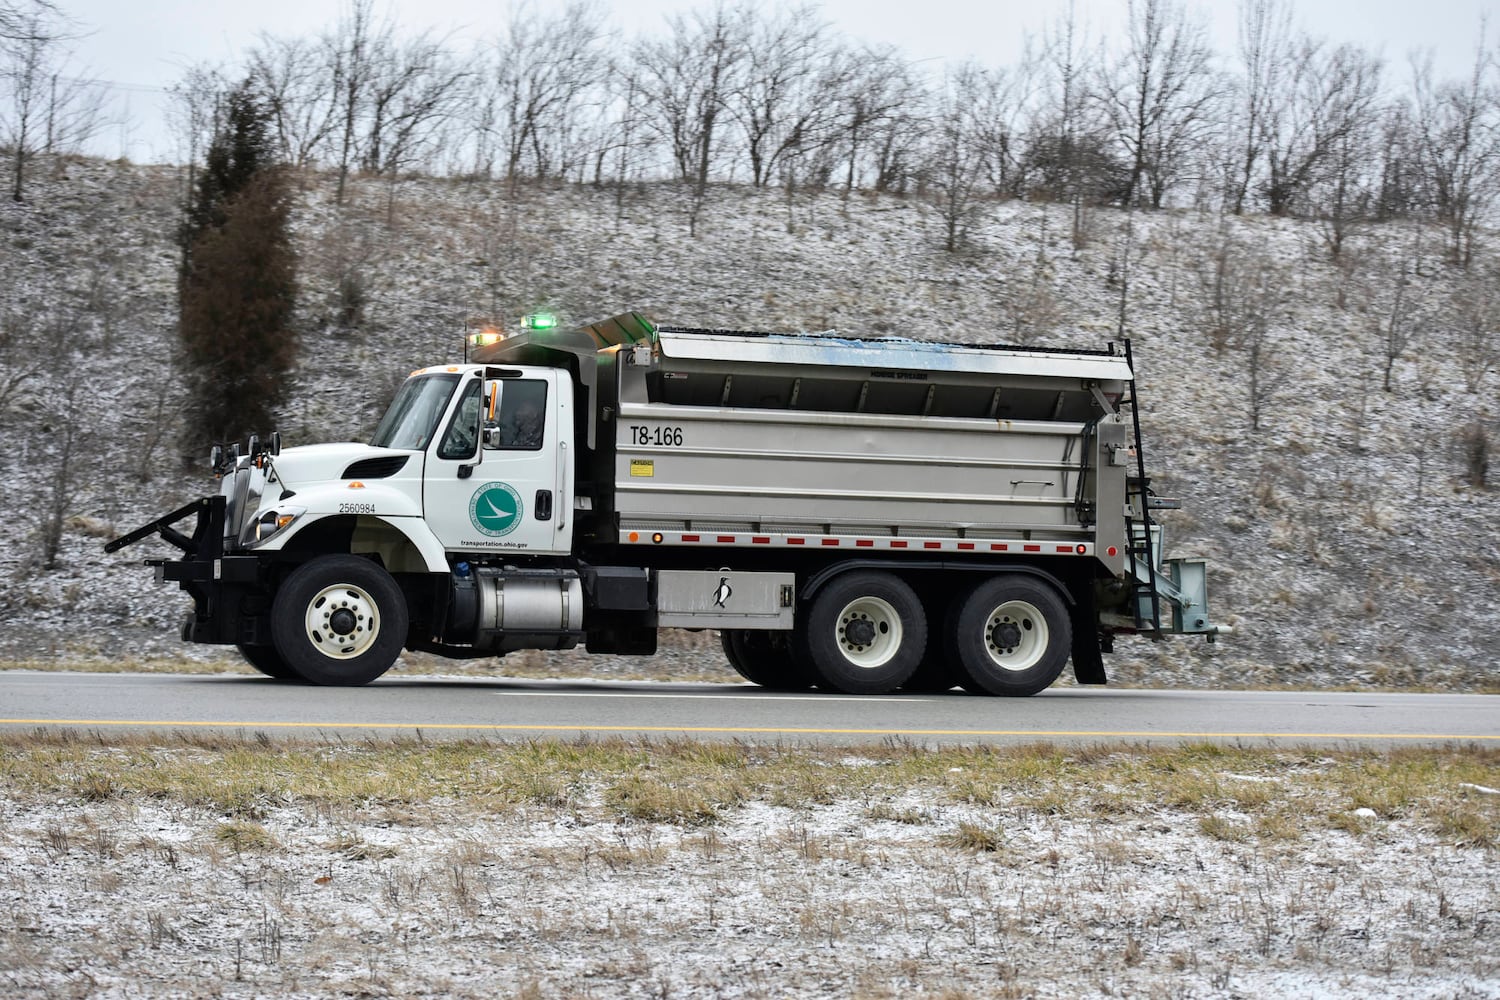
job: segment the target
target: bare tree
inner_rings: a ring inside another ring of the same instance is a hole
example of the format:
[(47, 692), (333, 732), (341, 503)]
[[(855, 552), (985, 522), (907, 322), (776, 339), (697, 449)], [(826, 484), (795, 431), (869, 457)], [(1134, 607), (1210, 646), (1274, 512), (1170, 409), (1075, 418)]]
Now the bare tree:
[(1453, 304), (1453, 322), (1456, 329), (1456, 344), (1459, 366), (1466, 390), (1475, 397), (1480, 393), (1489, 374), (1500, 360), (1500, 294), (1497, 290), (1497, 275), (1480, 273), (1479, 268), (1473, 268), (1462, 280), (1455, 294)]
[(1479, 224), (1500, 190), (1500, 103), (1493, 80), (1497, 63), (1485, 37), (1485, 23), (1481, 22), (1473, 67), (1467, 81), (1434, 83), (1430, 58), (1414, 66), (1413, 93), (1423, 170), (1435, 215), (1448, 231), (1448, 250), (1451, 260), (1465, 267), (1473, 260)]
[[(840, 78), (843, 86), (822, 95), (836, 111), (831, 140), (844, 171), (843, 194), (846, 199), (864, 175), (872, 151), (884, 147), (886, 139), (907, 132), (906, 124), (917, 125), (924, 100), (922, 88), (911, 67), (893, 46), (847, 53), (849, 72)], [(881, 189), (881, 171), (874, 170), (876, 188)]]
[(1394, 366), (1414, 340), (1418, 331), (1418, 308), (1410, 284), (1411, 273), (1416, 269), (1420, 247), (1414, 242), (1411, 252), (1393, 265), (1382, 283), (1390, 292), (1380, 297), (1386, 300), (1376, 320), (1375, 331), (1383, 364), (1383, 391), (1391, 393)]
[(150, 482), (156, 468), (157, 456), (165, 443), (178, 433), (183, 401), (176, 380), (168, 378), (150, 380), (134, 398), (136, 404), (131, 408), (134, 417), (136, 450), (133, 460), (135, 477), (142, 483)]
[(1354, 46), (1340, 46), (1329, 59), (1319, 146), (1325, 151), (1321, 168), (1312, 179), (1311, 192), (1314, 209), (1330, 253), (1335, 260), (1341, 256), (1348, 238), (1358, 225), (1374, 216), (1380, 177), (1372, 167), (1377, 160), (1379, 122), (1382, 110), (1379, 104), (1381, 65), (1378, 60)]
[(471, 72), (451, 57), (443, 43), (424, 33), (404, 43), (391, 45), (378, 53), (370, 83), (364, 134), (360, 152), (362, 168), (370, 173), (392, 175), (420, 160), (428, 145), (436, 139), (443, 124), (456, 114), (465, 100)]
[(943, 225), (943, 248), (951, 253), (967, 242), (969, 228), (978, 211), (980, 186), (986, 176), (988, 151), (980, 139), (982, 126), (995, 99), (995, 81), (984, 69), (972, 63), (966, 63), (947, 76), (932, 113), (932, 128), (929, 157), (923, 176), (929, 200), (936, 209)]
[(34, 35), (34, 26), (28, 22), (28, 16), (39, 13), (53, 15), (57, 13), (56, 5), (46, 0), (7, 0), (0, 3), (0, 40), (13, 41), (23, 40)]
[(626, 61), (612, 66), (607, 78), (609, 92), (600, 119), (599, 139), (595, 149), (595, 184), (608, 183), (614, 194), (616, 231), (623, 224), (627, 193), (634, 181), (639, 179), (644, 168), (647, 123), (644, 99), (637, 68)]
[[(917, 172), (921, 144), (930, 131), (924, 112), (929, 103), (929, 95), (925, 85), (909, 65), (903, 62), (893, 65), (894, 74), (882, 83), (887, 99), (884, 109), (874, 104), (865, 107), (876, 112), (866, 119), (865, 145), (874, 191), (904, 194)], [(851, 163), (857, 162), (859, 152), (851, 148)], [(851, 86), (859, 86), (857, 80), (851, 82)]]
[(1025, 143), (1035, 97), (1038, 65), (1028, 45), (1016, 66), (989, 70), (986, 100), (976, 111), (974, 139), (984, 151), (988, 185), (994, 193), (1002, 197), (1020, 197), (1023, 193)]
[(27, 165), (36, 155), (74, 151), (97, 132), (102, 122), (103, 93), (93, 82), (65, 74), (68, 53), (61, 47), (68, 37), (60, 15), (49, 5), (35, 4), (12, 15), (5, 37), (0, 37), (0, 114), (0, 133), (12, 156), (11, 196), (14, 201), (23, 201)]
[(86, 448), (87, 426), (77, 404), (77, 392), (82, 380), (68, 377), (57, 391), (42, 417), (41, 429), (51, 447), (50, 466), (45, 477), (41, 504), (36, 513), (38, 540), (37, 560), (40, 570), (51, 571), (57, 568), (64, 529), (82, 488), (80, 469), (82, 458), (90, 450)]
[(1465, 480), (1478, 489), (1487, 489), (1491, 454), (1493, 450), (1489, 430), (1483, 422), (1476, 419), (1456, 434), (1461, 454)]
[(394, 29), (389, 21), (377, 25), (374, 13), (374, 0), (349, 0), (349, 7), (337, 26), (334, 34), (325, 44), (332, 60), (332, 76), (335, 86), (338, 124), (334, 141), (338, 171), (335, 202), (342, 205), (349, 173), (358, 162), (363, 121), (367, 111), (371, 88), (382, 54), (390, 49)]
[(1030, 120), (1030, 132), (1021, 166), (1022, 176), (1019, 180), (1028, 195), (1067, 203), (1073, 208), (1069, 235), (1074, 249), (1080, 249), (1089, 241), (1089, 215), (1095, 205), (1112, 199), (1123, 187), (1123, 172), (1107, 147), (1107, 124), (1100, 116), (1100, 103), (1091, 99), (1088, 66), (1102, 62), (1103, 48), (1089, 44), (1087, 25), (1078, 19), (1073, 0), (1069, 1), (1066, 15), (1045, 30), (1037, 63), (1037, 107)]
[(1227, 200), (1231, 211), (1237, 215), (1243, 213), (1246, 198), (1258, 173), (1264, 152), (1264, 136), (1270, 111), (1284, 82), (1289, 63), (1291, 9), (1289, 0), (1239, 0), (1238, 49), (1242, 73), (1235, 92), (1237, 110), (1234, 119), (1236, 157), (1228, 173)]
[(1210, 71), (1211, 53), (1204, 28), (1172, 0), (1128, 0), (1129, 25), (1125, 50), (1096, 87), (1095, 99), (1100, 102), (1130, 166), (1124, 201), (1159, 208), (1168, 189), (1180, 175), (1186, 160), (1207, 134), (1218, 93)]
[(1215, 349), (1242, 351), (1242, 369), (1251, 431), (1258, 431), (1269, 404), (1291, 374), (1280, 353), (1279, 297), (1289, 284), (1289, 275), (1265, 254), (1247, 250), (1230, 238), (1227, 229), (1221, 229), (1215, 246), (1206, 263), (1202, 284)]
[(42, 322), (37, 309), (29, 304), (9, 302), (0, 311), (0, 415), (5, 414), (11, 403), (25, 385), (47, 371), (49, 353), (41, 348), (39, 328)]
[(690, 234), (695, 234), (706, 193), (707, 183), (722, 144), (723, 121), (729, 96), (739, 87), (754, 18), (750, 7), (731, 7), (721, 0), (712, 8), (670, 18), (667, 39), (643, 41), (637, 48), (637, 60), (642, 68), (641, 81), (651, 127), (670, 148), (680, 179), (689, 185), (688, 221)]
[(744, 138), (754, 187), (763, 187), (776, 175), (785, 159), (817, 148), (826, 141), (838, 107), (828, 97), (845, 89), (845, 79), (852, 75), (852, 66), (829, 42), (826, 24), (819, 19), (815, 8), (804, 6), (760, 17), (751, 25), (749, 53), (736, 87), (727, 94), (727, 105)]
[[(186, 169), (182, 173), (184, 181), (180, 194), (180, 207), (185, 217), (190, 213), (199, 181), (199, 163), (212, 141), (221, 123), (222, 95), (228, 88), (227, 82), (216, 68), (203, 63), (187, 69), (182, 78), (168, 88), (167, 120), (179, 143)], [(190, 246), (189, 241), (182, 239), (179, 271), (186, 272)]]
[(505, 33), (494, 45), (494, 60), (476, 105), (504, 162), (504, 177), (513, 182), (525, 173), (539, 178), (565, 176), (583, 154), (574, 147), (585, 105), (602, 97), (598, 68), (608, 65), (607, 35), (603, 26), (604, 12), (595, 0), (571, 0), (557, 13), (547, 17), (528, 5), (518, 8), (507, 23)]
[(1376, 129), (1379, 118), (1380, 62), (1355, 46), (1344, 45), (1329, 49), (1321, 41), (1305, 38), (1296, 45), (1285, 92), (1266, 111), (1266, 179), (1263, 188), (1271, 214), (1322, 217), (1332, 222), (1331, 248), (1336, 257), (1347, 234), (1347, 224), (1365, 213), (1364, 189), (1372, 191), (1377, 182), (1369, 167), (1375, 156)]
[(337, 53), (330, 50), (331, 39), (282, 38), (263, 33), (247, 57), (251, 74), (269, 107), (282, 156), (289, 165), (301, 169), (311, 167), (320, 156), (326, 155), (339, 126), (338, 112), (341, 89), (337, 74), (342, 65)]
[(1264, 131), (1266, 174), (1262, 188), (1270, 213), (1287, 216), (1300, 203), (1326, 151), (1319, 143), (1321, 131), (1317, 119), (1321, 106), (1318, 79), (1323, 46), (1322, 42), (1303, 36), (1295, 42), (1284, 87), (1266, 110)]
[(641, 55), (650, 68), (641, 75), (648, 102), (655, 115), (653, 126), (668, 142), (680, 179), (700, 185), (707, 180), (717, 148), (715, 142), (728, 95), (734, 89), (747, 46), (752, 15), (744, 8), (732, 8), (721, 2), (708, 12), (696, 12), (690, 17), (676, 16), (670, 20), (670, 37), (645, 42)]
[(1424, 183), (1422, 177), (1420, 145), (1410, 106), (1406, 101), (1395, 101), (1383, 109), (1378, 127), (1376, 156), (1379, 170), (1374, 207), (1375, 219), (1383, 221), (1414, 215), (1422, 210)]

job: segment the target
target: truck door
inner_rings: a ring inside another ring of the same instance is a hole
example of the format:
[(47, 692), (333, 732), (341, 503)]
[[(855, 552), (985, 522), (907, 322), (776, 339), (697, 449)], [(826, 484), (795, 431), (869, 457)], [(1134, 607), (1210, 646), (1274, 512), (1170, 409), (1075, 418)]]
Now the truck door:
[(424, 489), (424, 514), (432, 530), (450, 552), (522, 551), (543, 554), (567, 553), (571, 548), (572, 482), (571, 457), (571, 384), (549, 369), (506, 369), (506, 377), (483, 379), (476, 374), (461, 386), (445, 429), (427, 453)]

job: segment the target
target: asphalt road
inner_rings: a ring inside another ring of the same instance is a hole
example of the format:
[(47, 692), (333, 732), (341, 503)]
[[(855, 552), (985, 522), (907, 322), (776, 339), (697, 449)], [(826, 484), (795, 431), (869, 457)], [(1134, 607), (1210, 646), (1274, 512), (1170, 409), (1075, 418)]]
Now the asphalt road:
[(1104, 688), (1056, 688), (1030, 699), (999, 699), (953, 693), (877, 697), (776, 693), (745, 685), (414, 677), (386, 678), (364, 688), (317, 688), (240, 675), (149, 675), (0, 671), (0, 727), (95, 729), (103, 731), (207, 729), (311, 738), (417, 735), (432, 738), (532, 738), (540, 736), (639, 736), (858, 744), (899, 736), (923, 743), (1087, 742), (1116, 741), (1161, 743), (1199, 740), (1333, 746), (1463, 742), (1500, 744), (1500, 699), (1481, 695), (1128, 690)]

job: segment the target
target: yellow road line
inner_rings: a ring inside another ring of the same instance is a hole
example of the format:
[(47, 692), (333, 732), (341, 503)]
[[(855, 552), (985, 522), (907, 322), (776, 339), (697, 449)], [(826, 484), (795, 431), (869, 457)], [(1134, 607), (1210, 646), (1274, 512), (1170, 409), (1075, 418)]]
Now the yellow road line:
[(1254, 739), (1500, 741), (1500, 735), (1448, 734), (1304, 733), (1232, 732), (906, 729), (701, 726), (629, 726), (450, 723), (371, 723), (162, 720), (11, 719), (0, 719), (0, 725), (118, 727), (355, 730), (461, 730), (507, 732), (647, 733), (798, 735), (945, 736)]

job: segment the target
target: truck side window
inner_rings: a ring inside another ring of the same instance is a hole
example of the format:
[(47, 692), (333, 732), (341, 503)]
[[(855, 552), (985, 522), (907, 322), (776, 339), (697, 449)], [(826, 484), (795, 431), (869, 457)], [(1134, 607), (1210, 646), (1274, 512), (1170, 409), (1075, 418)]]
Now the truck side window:
[(437, 458), (454, 460), (473, 459), (476, 453), (477, 437), (479, 433), (479, 417), (481, 381), (473, 378), (466, 385), (437, 451)]
[(499, 431), (499, 450), (538, 450), (542, 448), (547, 394), (547, 383), (541, 380), (506, 380), (502, 386), (500, 404), (495, 423)]

